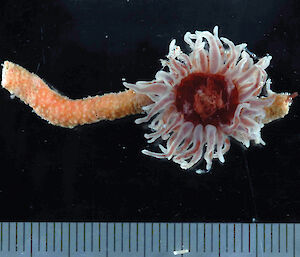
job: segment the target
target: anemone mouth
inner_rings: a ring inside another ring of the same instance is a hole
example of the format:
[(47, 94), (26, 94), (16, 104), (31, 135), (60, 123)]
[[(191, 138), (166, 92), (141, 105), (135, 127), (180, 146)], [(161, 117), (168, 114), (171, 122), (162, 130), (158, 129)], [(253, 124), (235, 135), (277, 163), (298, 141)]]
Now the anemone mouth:
[(185, 120), (191, 122), (195, 125), (202, 124), (203, 126), (210, 124), (220, 128), (220, 124), (228, 125), (232, 122), (235, 112), (239, 103), (237, 87), (231, 82), (227, 80), (224, 75), (208, 74), (198, 72), (196, 73), (192, 73), (181, 80), (181, 82), (174, 87), (175, 93), (175, 104), (177, 111), (183, 114)]

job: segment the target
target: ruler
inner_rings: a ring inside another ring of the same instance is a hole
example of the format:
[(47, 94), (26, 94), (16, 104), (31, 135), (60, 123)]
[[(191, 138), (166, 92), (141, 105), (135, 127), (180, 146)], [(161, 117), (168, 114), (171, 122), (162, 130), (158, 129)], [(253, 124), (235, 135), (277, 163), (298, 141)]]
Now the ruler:
[(0, 222), (0, 256), (10, 257), (23, 256), (56, 256), (73, 257), (77, 256), (122, 257), (169, 257), (173, 256), (190, 257), (198, 256), (209, 257), (257, 257), (262, 256), (275, 257), (300, 257), (300, 224), (292, 224), (234, 223), (169, 223), (107, 222)]

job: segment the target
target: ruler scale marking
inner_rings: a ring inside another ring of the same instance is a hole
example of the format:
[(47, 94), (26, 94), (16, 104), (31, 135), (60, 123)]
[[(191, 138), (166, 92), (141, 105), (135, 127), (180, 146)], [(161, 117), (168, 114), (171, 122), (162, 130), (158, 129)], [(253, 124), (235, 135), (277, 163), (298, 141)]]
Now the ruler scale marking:
[(173, 249), (175, 252), (176, 248), (176, 225), (174, 222), (174, 245)]
[(181, 223), (181, 245), (179, 250), (183, 250), (184, 245), (183, 244), (183, 223)]
[(45, 240), (46, 253), (48, 250), (48, 224), (46, 221), (46, 242)]
[(137, 222), (136, 227), (136, 250), (138, 253), (139, 247), (139, 225)]
[(206, 252), (206, 225), (204, 222), (203, 234), (204, 238), (203, 243), (203, 252)]
[(124, 230), (124, 225), (122, 221), (121, 226), (121, 252), (123, 252), (124, 242), (123, 236)]
[(101, 224), (100, 222), (98, 227), (99, 231), (99, 236), (98, 241), (99, 245), (98, 243), (99, 251), (100, 253), (101, 249)]
[(199, 240), (198, 236), (199, 238), (199, 225), (197, 222), (196, 227), (196, 251), (197, 253), (199, 249), (198, 248)]
[(143, 254), (144, 252), (144, 257), (146, 257), (146, 224), (144, 221), (144, 238), (143, 236), (144, 242), (143, 241), (144, 245), (144, 251)]
[(228, 252), (228, 224), (226, 224), (226, 252)]
[(218, 234), (218, 256), (220, 257), (221, 253), (221, 229), (220, 225), (221, 227), (220, 223), (219, 225), (218, 229), (219, 227)]
[(30, 256), (32, 257), (33, 250), (32, 246), (33, 248), (32, 241), (32, 235), (33, 225), (31, 221), (30, 226)]
[(161, 249), (161, 225), (159, 222), (158, 236), (158, 243), (159, 247), (158, 248), (160, 253)]
[(168, 240), (169, 242), (168, 237), (168, 223), (166, 223), (166, 250), (168, 253), (168, 247), (169, 249), (168, 244)]
[[(177, 223), (146, 223), (126, 222), (122, 223), (110, 222), (101, 223), (95, 222), (62, 222), (58, 223), (52, 222), (0, 222), (0, 256), (11, 257), (17, 257), (21, 255), (25, 257), (39, 256), (60, 257), (77, 257), (81, 256), (92, 257), (99, 251), (98, 257), (153, 257), (169, 257), (174, 256), (189, 257), (197, 257), (202, 251), (204, 257), (260, 257), (264, 256), (273, 257), (300, 257), (300, 224), (256, 223), (235, 224), (231, 223), (187, 223), (183, 222)], [(122, 238), (122, 224), (124, 228), (123, 239)], [(76, 237), (79, 243), (76, 247)], [(122, 250), (122, 240), (125, 242)], [(100, 251), (100, 245), (104, 248)], [(101, 229), (102, 224), (104, 229)]]
[[(76, 232), (75, 231), (76, 235), (76, 238), (75, 241), (76, 239), (75, 243), (76, 241), (75, 248), (76, 252), (78, 252), (78, 224), (77, 222), (75, 226)], [(100, 239), (100, 236), (99, 237)]]
[(114, 221), (113, 228), (113, 247), (115, 253), (116, 250), (116, 225)]
[(71, 225), (72, 224), (68, 223), (68, 257), (70, 257), (70, 253), (71, 255), (70, 250), (70, 244), (71, 230)]
[(55, 238), (56, 240), (55, 231), (55, 221), (53, 224), (53, 252), (55, 252), (55, 240), (56, 242)]
[(281, 236), (281, 231), (280, 224), (278, 224), (278, 251), (280, 254), (281, 246), (280, 238)]
[(236, 252), (236, 232), (235, 223), (234, 226), (234, 252)]
[(288, 251), (288, 226), (286, 223), (286, 254)]
[(23, 252), (25, 252), (25, 222), (23, 222)]
[(1, 222), (1, 236), (0, 234), (1, 238), (1, 242), (0, 249), (2, 252), (3, 248), (3, 222)]
[(85, 241), (86, 235), (86, 224), (84, 221), (83, 228), (83, 250), (85, 253), (86, 249), (86, 239)]
[(91, 252), (93, 252), (93, 242), (94, 241), (93, 234), (93, 222), (91, 222)]
[(63, 225), (61, 221), (61, 253), (63, 249)]
[(211, 224), (211, 238), (210, 236), (211, 242), (211, 251), (212, 253), (214, 249), (213, 244), (213, 234), (214, 236), (213, 231), (213, 224)]
[(128, 225), (129, 229), (128, 227), (129, 239), (128, 241), (129, 245), (129, 252), (131, 252), (131, 223), (129, 223)]
[(251, 231), (250, 224), (248, 224), (248, 244), (249, 254), (251, 250)]
[(38, 224), (38, 251), (40, 251), (40, 221)]
[(258, 257), (258, 224), (256, 224), (255, 227), (256, 230), (255, 235), (256, 240), (255, 241), (256, 246), (255, 247), (256, 253), (256, 257)]
[(270, 237), (271, 241), (271, 254), (273, 251), (273, 224), (271, 224), (271, 233), (270, 231), (271, 235), (271, 239)]
[(243, 222), (241, 225), (241, 252), (243, 252), (243, 240), (244, 242), (243, 238), (244, 240), (243, 235), (244, 231), (243, 230)]
[(18, 224), (16, 221), (15, 228), (15, 251), (18, 251)]
[(153, 236), (154, 232), (154, 225), (155, 224), (151, 223), (151, 251), (152, 253), (154, 248), (153, 245), (154, 241), (153, 238), (154, 234)]
[(296, 248), (295, 239), (295, 224), (293, 224), (293, 256), (295, 257), (296, 256), (295, 253), (295, 248), (296, 250), (295, 246)]
[(265, 223), (263, 226), (263, 249), (264, 253), (266, 249), (266, 245), (265, 242), (266, 240), (265, 235), (266, 237), (265, 230)]
[(108, 234), (108, 222), (106, 222), (106, 257), (108, 257), (108, 237), (109, 239)]
[(188, 248), (190, 251), (191, 247), (191, 224), (189, 223), (188, 237)]
[(10, 251), (10, 222), (8, 225), (8, 251)]

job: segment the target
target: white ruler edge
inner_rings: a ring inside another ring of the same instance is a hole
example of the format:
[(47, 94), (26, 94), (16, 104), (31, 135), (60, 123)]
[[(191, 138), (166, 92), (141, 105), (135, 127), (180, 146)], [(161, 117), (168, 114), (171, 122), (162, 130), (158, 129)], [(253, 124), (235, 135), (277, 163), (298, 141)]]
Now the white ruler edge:
[(122, 257), (151, 257), (155, 256), (160, 257), (178, 256), (189, 257), (199, 256), (208, 257), (259, 257), (263, 256), (274, 257), (300, 257), (300, 224), (292, 223), (166, 223), (119, 222), (0, 222), (0, 257), (33, 256), (73, 257), (77, 256)]

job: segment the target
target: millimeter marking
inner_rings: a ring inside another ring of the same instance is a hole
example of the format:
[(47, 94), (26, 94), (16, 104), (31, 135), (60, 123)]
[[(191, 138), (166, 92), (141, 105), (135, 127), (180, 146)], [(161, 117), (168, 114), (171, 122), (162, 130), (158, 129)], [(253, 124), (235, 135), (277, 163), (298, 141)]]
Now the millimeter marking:
[(93, 256), (106, 257), (150, 257), (154, 256), (169, 257), (173, 256), (190, 257), (202, 256), (207, 257), (261, 257), (265, 256), (272, 257), (300, 257), (300, 224), (258, 223), (167, 223), (107, 222), (0, 222), (0, 256), (11, 257), (23, 256), (28, 257), (40, 256), (61, 257)]

